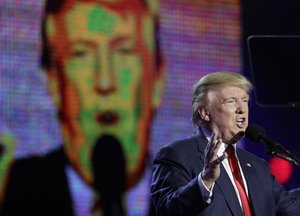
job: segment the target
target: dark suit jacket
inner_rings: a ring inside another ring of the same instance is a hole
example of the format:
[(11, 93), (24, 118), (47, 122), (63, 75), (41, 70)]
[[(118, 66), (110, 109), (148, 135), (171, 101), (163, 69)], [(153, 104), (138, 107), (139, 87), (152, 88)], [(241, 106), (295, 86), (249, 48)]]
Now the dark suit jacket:
[(34, 156), (23, 159), (16, 160), (12, 167), (3, 208), (1, 211), (1, 215), (10, 216), (18, 216), (23, 215), (38, 216), (69, 216), (73, 215), (72, 204), (71, 198), (68, 186), (67, 177), (65, 172), (66, 158), (61, 148), (41, 157)]
[[(199, 129), (192, 137), (175, 142), (162, 148), (157, 154), (154, 160), (153, 174), (151, 188), (151, 197), (158, 216), (175, 216), (179, 215), (190, 216), (196, 215), (207, 216), (242, 216), (243, 214), (239, 202), (232, 184), (223, 166), (221, 164), (221, 173), (213, 189), (213, 196), (210, 204), (207, 204), (203, 199), (197, 180), (198, 174), (203, 170), (204, 156), (204, 151), (207, 143), (207, 139)], [(237, 148), (237, 153), (247, 184), (253, 215), (258, 216), (288, 215), (293, 216), (300, 216), (300, 204), (299, 197), (294, 197), (283, 188), (270, 173), (268, 164), (265, 161), (250, 153), (241, 149)]]

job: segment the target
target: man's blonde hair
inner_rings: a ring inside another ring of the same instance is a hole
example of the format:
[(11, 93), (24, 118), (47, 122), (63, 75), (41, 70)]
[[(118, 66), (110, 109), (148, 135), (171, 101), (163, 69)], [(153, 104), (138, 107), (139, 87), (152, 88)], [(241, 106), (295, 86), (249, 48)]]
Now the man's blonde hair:
[(253, 85), (251, 83), (246, 77), (241, 74), (234, 72), (224, 71), (220, 71), (218, 72), (210, 73), (204, 76), (198, 81), (193, 85), (193, 90), (192, 109), (193, 107), (192, 116), (192, 121), (195, 126), (200, 126), (201, 122), (201, 119), (199, 114), (198, 111), (199, 108), (204, 106), (206, 102), (207, 94), (208, 91), (212, 88), (219, 86), (234, 86), (239, 87), (243, 89), (249, 94), (252, 89), (253, 89)]

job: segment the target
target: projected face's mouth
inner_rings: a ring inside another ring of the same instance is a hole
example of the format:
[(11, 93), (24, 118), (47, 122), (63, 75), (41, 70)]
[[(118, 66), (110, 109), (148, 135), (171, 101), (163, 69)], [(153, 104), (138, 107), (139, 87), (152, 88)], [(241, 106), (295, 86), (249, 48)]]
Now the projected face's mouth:
[(118, 113), (111, 111), (107, 111), (103, 112), (97, 115), (96, 118), (97, 122), (101, 124), (109, 126), (114, 125), (118, 123), (120, 119)]

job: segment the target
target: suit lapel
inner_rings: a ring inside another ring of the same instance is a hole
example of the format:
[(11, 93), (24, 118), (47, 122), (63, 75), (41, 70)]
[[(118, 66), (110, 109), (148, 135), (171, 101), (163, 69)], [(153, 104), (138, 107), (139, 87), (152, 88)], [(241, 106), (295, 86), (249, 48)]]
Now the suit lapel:
[(229, 207), (233, 214), (233, 215), (238, 216), (238, 215), (242, 216), (243, 214), (241, 207), (236, 194), (235, 190), (227, 173), (222, 164), (220, 167), (220, 176), (216, 182), (216, 185), (219, 189), (223, 195)]
[(256, 178), (255, 169), (252, 164), (250, 159), (248, 159), (247, 155), (245, 155), (242, 151), (238, 149), (237, 152), (241, 168), (242, 168), (243, 172), (245, 178), (247, 183), (248, 193), (250, 200), (251, 205), (253, 213), (253, 215), (260, 215), (258, 211), (261, 207), (260, 202), (259, 204), (259, 199), (255, 198), (255, 197), (259, 196), (260, 191), (254, 186), (257, 185), (258, 185)]

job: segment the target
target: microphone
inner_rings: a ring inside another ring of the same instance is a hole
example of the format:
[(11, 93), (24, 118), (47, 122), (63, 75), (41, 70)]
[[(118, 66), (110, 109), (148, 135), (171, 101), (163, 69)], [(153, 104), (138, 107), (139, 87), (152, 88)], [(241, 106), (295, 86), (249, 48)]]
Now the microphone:
[(286, 148), (276, 141), (271, 138), (265, 134), (265, 132), (264, 128), (256, 124), (250, 124), (247, 128), (245, 132), (247, 139), (248, 137), (251, 141), (256, 142), (262, 141), (266, 146), (270, 148), (274, 151), (278, 150), (285, 153), (290, 154), (290, 153)]
[(3, 143), (1, 141), (0, 144), (0, 160), (5, 151), (5, 147)]
[(103, 216), (123, 216), (127, 214), (123, 205), (122, 198), (125, 192), (126, 174), (126, 170), (125, 155), (122, 148), (120, 141), (116, 137), (109, 135), (105, 134), (98, 139), (92, 153), (91, 161), (92, 163), (92, 169), (94, 177), (94, 186), (96, 190), (100, 193), (101, 197), (101, 202), (98, 204), (103, 207)]
[[(266, 148), (265, 152), (270, 155), (274, 157), (278, 157), (285, 160), (290, 162), (298, 166), (300, 166), (300, 159), (295, 156), (288, 151), (285, 147), (265, 134), (265, 130), (260, 126), (255, 124), (250, 124), (247, 128), (245, 132), (246, 137), (250, 139), (250, 140), (254, 142), (258, 142), (260, 141), (264, 143), (266, 147)], [(278, 152), (283, 152), (281, 153)]]

